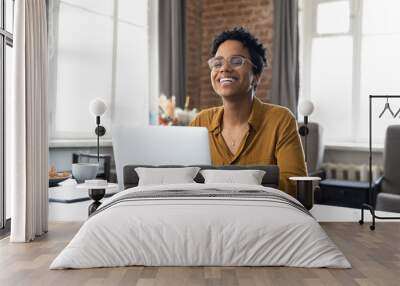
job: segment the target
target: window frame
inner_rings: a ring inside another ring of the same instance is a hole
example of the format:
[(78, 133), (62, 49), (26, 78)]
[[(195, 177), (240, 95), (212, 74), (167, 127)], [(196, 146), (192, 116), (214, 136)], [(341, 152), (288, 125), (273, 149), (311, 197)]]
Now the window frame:
[[(5, 132), (6, 124), (5, 120), (6, 90), (6, 54), (7, 46), (13, 48), (13, 34), (6, 30), (6, 5), (5, 0), (0, 0), (1, 9), (0, 34), (0, 56), (2, 64), (0, 68), (0, 94), (1, 98), (0, 103), (0, 116), (1, 120), (0, 125), (0, 229), (7, 231), (10, 224), (6, 222), (6, 209), (5, 166)], [(14, 15), (14, 7), (16, 1), (12, 0), (13, 8), (12, 10)]]

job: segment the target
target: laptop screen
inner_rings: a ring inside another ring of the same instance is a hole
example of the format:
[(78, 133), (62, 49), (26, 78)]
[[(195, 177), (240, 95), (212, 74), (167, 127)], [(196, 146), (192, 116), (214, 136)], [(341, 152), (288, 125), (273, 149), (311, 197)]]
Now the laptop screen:
[(203, 127), (153, 126), (130, 127), (124, 126), (113, 126), (113, 145), (119, 189), (123, 191), (123, 167), (127, 165), (211, 165), (211, 157), (208, 138), (208, 130)]

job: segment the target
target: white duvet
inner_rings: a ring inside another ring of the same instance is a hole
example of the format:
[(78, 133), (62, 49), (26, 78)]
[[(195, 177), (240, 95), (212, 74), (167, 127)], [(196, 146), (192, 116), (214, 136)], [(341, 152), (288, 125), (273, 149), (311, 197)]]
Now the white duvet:
[(282, 195), (296, 202), (293, 198), (278, 190), (255, 185), (207, 184), (182, 184), (158, 186), (138, 187), (123, 191), (106, 200), (101, 206), (104, 210), (89, 218), (72, 240), (51, 264), (50, 269), (75, 268), (108, 267), (134, 265), (157, 266), (280, 266), (350, 268), (350, 264), (313, 217), (290, 205), (256, 198), (199, 198), (195, 197), (175, 198), (159, 198), (125, 201), (112, 205), (113, 201), (131, 192), (178, 190), (201, 190), (213, 188), (219, 190), (260, 190), (273, 194)]

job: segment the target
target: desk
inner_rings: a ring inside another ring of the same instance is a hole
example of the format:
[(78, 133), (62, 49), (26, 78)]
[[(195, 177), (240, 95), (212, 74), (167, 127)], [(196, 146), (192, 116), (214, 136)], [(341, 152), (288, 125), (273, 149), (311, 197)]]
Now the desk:
[[(61, 186), (49, 188), (49, 221), (85, 221), (88, 216), (87, 212), (89, 205), (93, 203), (93, 202), (88, 195), (88, 189), (81, 189), (77, 188), (77, 185), (69, 185), (67, 186)], [(118, 192), (118, 187), (115, 183), (115, 188), (107, 188), (106, 193), (106, 197), (112, 196), (114, 194)]]
[[(67, 203), (65, 204), (80, 202), (84, 201), (91, 200), (88, 194), (88, 188), (83, 188), (77, 187), (80, 185), (66, 185), (62, 186), (53, 187), (49, 188), (49, 202)], [(113, 183), (113, 187), (108, 187), (106, 191), (105, 197), (111, 196), (118, 192), (118, 185)]]

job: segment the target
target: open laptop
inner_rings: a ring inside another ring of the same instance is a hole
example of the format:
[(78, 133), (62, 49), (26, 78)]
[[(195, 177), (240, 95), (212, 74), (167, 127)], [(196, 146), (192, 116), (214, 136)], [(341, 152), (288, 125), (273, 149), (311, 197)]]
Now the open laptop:
[(123, 191), (123, 169), (125, 165), (211, 165), (211, 157), (208, 138), (208, 128), (200, 127), (150, 126), (131, 127), (123, 126), (113, 126), (113, 145), (119, 189)]

